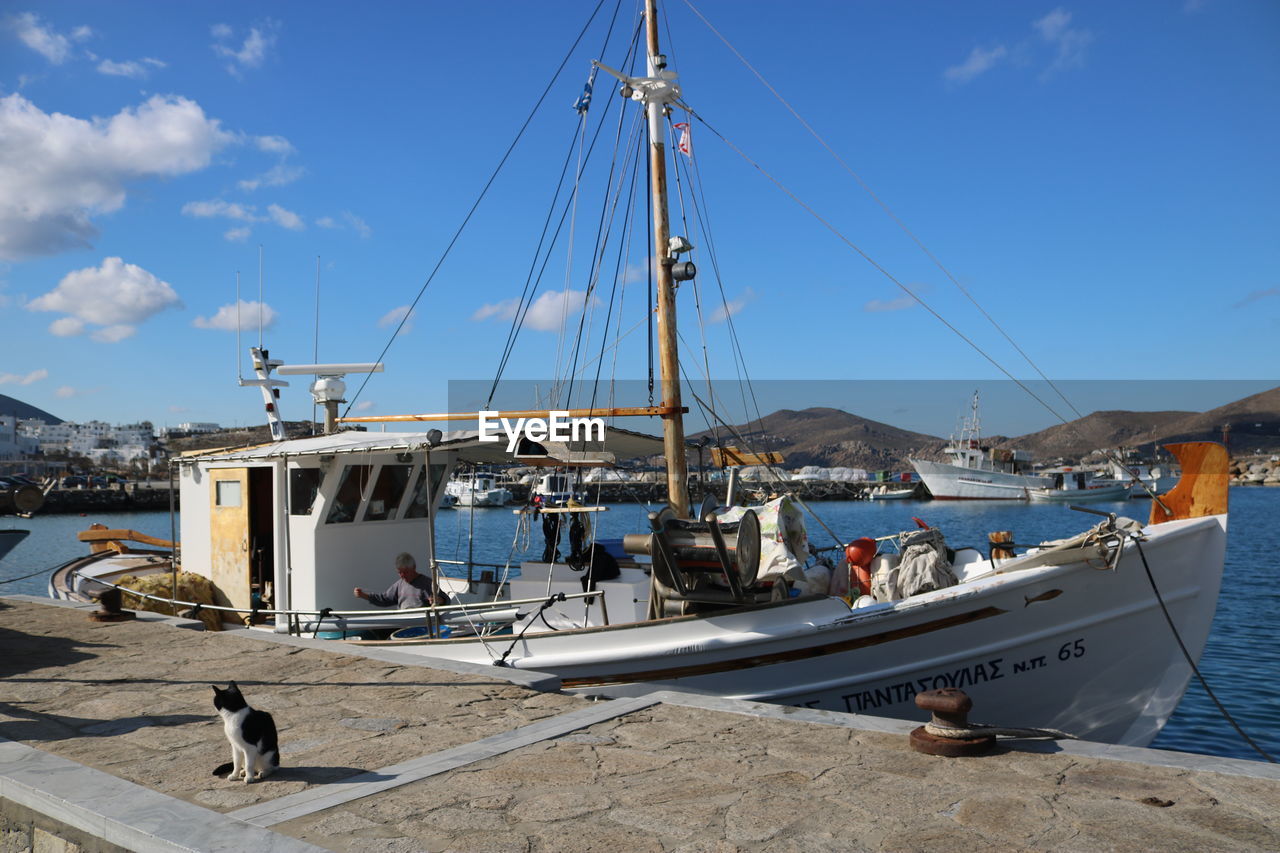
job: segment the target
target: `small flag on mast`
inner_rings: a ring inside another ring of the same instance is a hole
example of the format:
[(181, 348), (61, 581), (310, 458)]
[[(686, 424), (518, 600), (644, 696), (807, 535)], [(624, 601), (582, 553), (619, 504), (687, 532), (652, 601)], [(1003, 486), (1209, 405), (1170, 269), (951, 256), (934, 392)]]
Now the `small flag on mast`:
[(593, 85), (596, 78), (597, 69), (593, 67), (589, 75), (589, 77), (579, 98), (574, 103), (573, 108), (580, 114), (586, 113), (589, 108), (593, 91)]
[(679, 136), (676, 142), (676, 147), (679, 151), (687, 156), (691, 157), (690, 125), (686, 122), (673, 124), (673, 129), (679, 131)]

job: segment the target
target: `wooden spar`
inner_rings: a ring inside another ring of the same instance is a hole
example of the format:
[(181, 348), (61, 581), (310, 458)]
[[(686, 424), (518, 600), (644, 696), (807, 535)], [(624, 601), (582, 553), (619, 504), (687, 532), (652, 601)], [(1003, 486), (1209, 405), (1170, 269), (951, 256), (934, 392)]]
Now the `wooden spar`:
[(718, 467), (769, 465), (780, 465), (785, 461), (782, 454), (775, 451), (755, 453), (743, 451), (736, 447), (715, 447), (711, 449), (712, 463)]
[[(646, 103), (650, 140), (651, 188), (654, 223), (654, 245), (658, 282), (657, 306), (659, 358), (662, 398), (662, 406), (671, 411), (663, 417), (664, 452), (667, 469), (668, 502), (679, 518), (689, 517), (685, 447), (678, 360), (675, 293), (669, 250), (669, 219), (667, 203), (664, 114), (667, 105), (658, 99), (649, 99)], [(657, 77), (663, 69), (658, 65), (660, 53), (656, 0), (646, 0), (646, 27), (648, 54), (648, 77)]]
[(446, 421), (461, 421), (479, 420), (482, 414), (490, 418), (550, 418), (553, 414), (564, 417), (620, 417), (665, 416), (686, 412), (688, 409), (675, 410), (666, 406), (651, 406), (647, 407), (587, 408), (560, 410), (517, 410), (486, 412), (445, 413), (347, 417), (339, 418), (338, 422), (349, 423)]

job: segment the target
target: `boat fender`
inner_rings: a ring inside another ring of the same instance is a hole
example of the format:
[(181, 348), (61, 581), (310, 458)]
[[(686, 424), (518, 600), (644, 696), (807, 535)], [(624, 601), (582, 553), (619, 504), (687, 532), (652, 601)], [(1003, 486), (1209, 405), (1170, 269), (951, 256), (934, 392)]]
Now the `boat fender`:
[(871, 585), (871, 577), (870, 566), (876, 555), (877, 547), (875, 540), (865, 537), (852, 541), (845, 549), (845, 554), (849, 569), (849, 589), (852, 594), (856, 588), (858, 595), (865, 595), (870, 593)]

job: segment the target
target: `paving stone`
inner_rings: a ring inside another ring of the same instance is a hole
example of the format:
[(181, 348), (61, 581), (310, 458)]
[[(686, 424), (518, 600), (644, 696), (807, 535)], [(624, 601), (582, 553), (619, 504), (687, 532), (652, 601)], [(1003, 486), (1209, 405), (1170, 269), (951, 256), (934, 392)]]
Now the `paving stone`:
[[(904, 735), (803, 722), (793, 715), (761, 716), (678, 704), (678, 698), (463, 764), (383, 791), (350, 796), (271, 827), (277, 833), (342, 851), (681, 851), (685, 853), (813, 853), (864, 850), (931, 850), (1178, 851), (1280, 849), (1280, 780), (1009, 749), (978, 759), (945, 759), (912, 752)], [(358, 773), (373, 774), (457, 747), (464, 752), (482, 739), (594, 705), (579, 697), (531, 691), (486, 675), (467, 675), (371, 660), (335, 644), (321, 649), (283, 645), (249, 632), (208, 635), (152, 623), (93, 624), (78, 611), (26, 604), (0, 608), (0, 629), (15, 640), (13, 652), (0, 661), (0, 672), (15, 689), (0, 705), (0, 733), (214, 811), (262, 811), (283, 796), (324, 796)], [(272, 777), (250, 786), (209, 776), (229, 752), (207, 685), (235, 678), (253, 705), (273, 714), (281, 734), (283, 765)]]

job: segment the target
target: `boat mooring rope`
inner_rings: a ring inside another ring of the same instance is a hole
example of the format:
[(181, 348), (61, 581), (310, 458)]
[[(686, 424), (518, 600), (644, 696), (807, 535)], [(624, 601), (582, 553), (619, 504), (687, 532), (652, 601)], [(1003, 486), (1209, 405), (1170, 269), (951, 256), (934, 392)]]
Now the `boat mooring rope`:
[(1172, 619), (1154, 579), (1138, 537), (1134, 536), (1135, 543), (1149, 582), (1171, 631), (1184, 657), (1204, 690), (1223, 716), (1249, 746), (1270, 763), (1277, 763), (1276, 759), (1261, 747), (1246, 733), (1211, 689), (1185, 645)]
[(938, 737), (969, 740), (985, 737), (999, 736), (1019, 738), (1078, 739), (1075, 735), (1058, 730), (1046, 728), (1027, 728), (1005, 727), (974, 723), (970, 723), (964, 728), (940, 725), (930, 721), (923, 726), (928, 734)]

